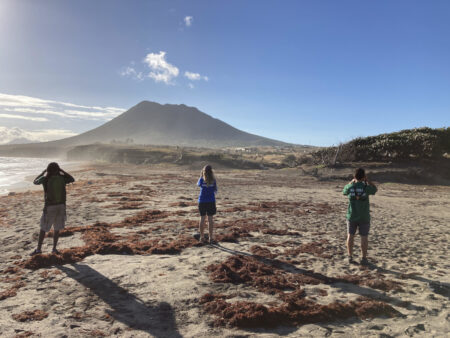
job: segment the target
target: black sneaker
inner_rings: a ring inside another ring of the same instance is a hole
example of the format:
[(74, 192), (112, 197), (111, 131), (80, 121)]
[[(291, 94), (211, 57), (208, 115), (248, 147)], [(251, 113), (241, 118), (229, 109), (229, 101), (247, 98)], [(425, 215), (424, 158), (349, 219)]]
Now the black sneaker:
[(360, 262), (361, 265), (366, 265), (364, 266), (369, 265), (369, 263), (367, 259), (368, 258), (363, 257)]
[(42, 251), (40, 249), (36, 249), (30, 254), (30, 256), (39, 255), (37, 254), (42, 254)]
[(354, 261), (352, 256), (348, 256), (347, 260), (348, 258), (348, 261), (349, 264), (353, 264), (356, 262)]

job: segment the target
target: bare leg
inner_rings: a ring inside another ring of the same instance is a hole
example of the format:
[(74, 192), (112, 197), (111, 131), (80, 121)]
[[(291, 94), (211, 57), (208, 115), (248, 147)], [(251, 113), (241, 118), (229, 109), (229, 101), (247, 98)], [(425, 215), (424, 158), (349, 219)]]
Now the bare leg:
[(200, 240), (203, 241), (204, 239), (204, 231), (206, 216), (201, 216), (200, 222), (199, 224)]
[(209, 236), (210, 243), (212, 240), (213, 242), (213, 226), (214, 224), (213, 220), (213, 216), (208, 215)]
[(38, 240), (38, 244), (37, 249), (39, 251), (41, 251), (41, 249), (45, 235), (46, 234), (45, 231), (41, 230), (40, 231)]
[(368, 236), (361, 236), (361, 248), (362, 256), (363, 258), (367, 258), (368, 244)]
[(354, 235), (348, 234), (347, 240), (346, 245), (347, 243), (347, 251), (349, 256), (352, 257), (353, 253), (354, 239)]
[(53, 251), (56, 250), (57, 242), (58, 244), (59, 234), (59, 230), (54, 230), (53, 241)]

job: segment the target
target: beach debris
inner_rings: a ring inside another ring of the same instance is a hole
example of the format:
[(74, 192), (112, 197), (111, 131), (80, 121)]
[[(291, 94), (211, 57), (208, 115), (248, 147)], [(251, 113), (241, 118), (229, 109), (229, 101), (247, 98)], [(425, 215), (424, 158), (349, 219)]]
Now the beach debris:
[(12, 314), (12, 318), (17, 321), (21, 322), (34, 321), (39, 321), (44, 319), (48, 317), (48, 313), (42, 310), (34, 310), (32, 311), (26, 311), (16, 314)]
[(271, 201), (251, 202), (245, 205), (234, 206), (220, 211), (225, 213), (247, 211), (262, 212), (279, 213), (292, 214), (299, 216), (310, 214), (322, 214), (322, 215), (331, 213), (335, 212), (339, 209), (336, 205), (332, 205), (328, 203), (317, 203), (309, 202), (289, 201)]
[(2, 292), (0, 292), (0, 300), (3, 300), (7, 298), (13, 297), (17, 295), (17, 290), (25, 286), (26, 285), (25, 282), (21, 281), (16, 283), (12, 286), (12, 287)]
[(301, 296), (296, 299), (291, 299), (278, 306), (272, 306), (268, 307), (262, 304), (251, 302), (244, 302), (240, 301), (232, 303), (223, 295), (205, 294), (199, 301), (202, 305), (205, 312), (215, 315), (213, 323), (216, 326), (227, 326), (243, 328), (252, 328), (261, 327), (266, 328), (284, 325), (295, 326), (306, 324), (325, 322), (330, 322), (347, 319), (354, 317), (364, 318), (385, 317), (394, 317), (400, 315), (398, 311), (386, 303), (365, 298), (360, 298), (355, 301), (351, 301), (346, 303), (339, 302), (335, 302), (324, 305), (318, 303), (311, 300), (305, 299)]
[(14, 330), (21, 333), (17, 333), (14, 337), (15, 338), (24, 338), (29, 337), (35, 335), (35, 333), (31, 331), (26, 331), (18, 329)]
[[(360, 298), (356, 301), (346, 303), (336, 302), (325, 305), (317, 303), (304, 297), (308, 296), (302, 286), (310, 284), (315, 285), (323, 284), (348, 283), (367, 286), (384, 290), (397, 290), (401, 288), (399, 282), (385, 280), (383, 275), (379, 274), (347, 275), (339, 277), (329, 277), (313, 271), (291, 268), (281, 261), (270, 259), (271, 255), (270, 250), (257, 246), (252, 246), (252, 252), (261, 254), (254, 256), (235, 255), (228, 258), (223, 263), (211, 264), (206, 269), (212, 282), (220, 283), (244, 284), (255, 288), (261, 292), (272, 295), (276, 295), (284, 303), (278, 306), (267, 307), (261, 304), (246, 302), (230, 303), (226, 296), (208, 294), (202, 297), (200, 301), (205, 311), (219, 317), (213, 322), (218, 325), (226, 325), (242, 327), (252, 327), (286, 325), (294, 325), (330, 321), (355, 317), (363, 318), (385, 316), (389, 317), (399, 315), (397, 311), (386, 303), (368, 298)], [(320, 290), (315, 294), (327, 295), (326, 290)]]

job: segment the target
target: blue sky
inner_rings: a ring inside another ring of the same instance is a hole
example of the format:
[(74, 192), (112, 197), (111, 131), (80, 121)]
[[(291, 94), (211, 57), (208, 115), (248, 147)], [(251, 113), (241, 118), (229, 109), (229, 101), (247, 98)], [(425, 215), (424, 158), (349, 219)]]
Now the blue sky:
[[(29, 132), (68, 135), (89, 130), (143, 100), (165, 103), (184, 103), (246, 131), (281, 140), (300, 144), (331, 145), (357, 137), (422, 126), (439, 127), (448, 126), (450, 117), (450, 1), (264, 1), (120, 1), (0, 0), (0, 126), (4, 130), (16, 127)], [(30, 101), (42, 103), (33, 107)], [(2, 97), (9, 103), (2, 106)]]

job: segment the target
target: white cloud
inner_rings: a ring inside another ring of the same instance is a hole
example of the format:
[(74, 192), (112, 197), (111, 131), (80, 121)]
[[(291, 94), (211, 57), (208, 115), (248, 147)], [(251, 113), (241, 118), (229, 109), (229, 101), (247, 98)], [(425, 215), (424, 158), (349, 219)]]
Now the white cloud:
[(69, 117), (74, 118), (87, 118), (89, 119), (90, 117), (94, 118), (98, 117), (99, 118), (109, 119), (114, 117), (118, 114), (115, 112), (95, 111), (91, 111), (71, 110), (65, 110), (66, 113), (69, 114)]
[(191, 26), (193, 21), (193, 17), (191, 16), (186, 16), (184, 19), (185, 24), (188, 28), (189, 27)]
[(137, 80), (142, 81), (144, 78), (144, 76), (142, 72), (138, 72), (132, 67), (128, 66), (120, 72), (120, 75), (126, 77), (130, 77)]
[(68, 115), (64, 113), (47, 109), (41, 109), (22, 107), (16, 107), (12, 108), (5, 108), (2, 110), (10, 112), (26, 113), (35, 114), (49, 115), (53, 115), (63, 117), (68, 117)]
[(25, 107), (29, 107), (48, 108), (50, 107), (48, 101), (32, 97), (25, 96), (19, 95), (14, 95), (4, 94), (0, 93), (0, 102), (1, 106), (5, 106), (14, 107), (18, 106)]
[(184, 76), (191, 80), (200, 80), (201, 78), (200, 74), (196, 73), (194, 73), (186, 71), (184, 74)]
[(184, 76), (190, 80), (195, 81), (202, 80), (207, 81), (210, 79), (206, 76), (203, 76), (198, 73), (195, 73), (187, 71), (184, 74)]
[[(0, 93), (0, 118), (18, 119), (41, 122), (49, 121), (45, 116), (51, 115), (66, 118), (82, 120), (91, 120), (96, 121), (100, 120), (107, 121), (125, 111), (121, 108), (109, 107), (87, 106), (58, 101), (46, 100), (28, 96), (4, 94)], [(28, 116), (31, 115), (40, 115), (40, 117)], [(22, 113), (20, 114), (10, 114), (12, 113)]]
[(150, 53), (146, 55), (144, 61), (147, 65), (152, 71), (147, 76), (155, 80), (155, 82), (163, 82), (167, 84), (173, 84), (171, 81), (179, 75), (179, 69), (175, 66), (167, 62), (165, 59), (166, 52), (160, 51), (159, 55), (155, 53)]
[(33, 130), (25, 130), (17, 127), (11, 128), (0, 126), (0, 144), (5, 144), (13, 142), (41, 142), (48, 141), (70, 137), (76, 135), (73, 131), (62, 129), (55, 129)]
[[(150, 72), (145, 77), (144, 72), (137, 70), (133, 62), (131, 66), (125, 67), (119, 74), (125, 77), (130, 77), (139, 80), (144, 80), (144, 77), (152, 78), (156, 82), (162, 82), (168, 85), (172, 85), (174, 84), (173, 80), (179, 76), (180, 72), (179, 68), (174, 65), (166, 61), (166, 52), (161, 51), (158, 53), (148, 53), (143, 60), (143, 63), (150, 68)], [(195, 72), (185, 71), (183, 76), (192, 81), (209, 81), (208, 77)], [(187, 85), (191, 88), (193, 88), (193, 83)], [(192, 19), (192, 17), (186, 17)]]
[(62, 129), (43, 129), (45, 130), (40, 130), (28, 131), (38, 139), (42, 141), (48, 141), (65, 138), (77, 135), (78, 134), (70, 130)]
[(0, 113), (0, 118), (17, 119), (27, 120), (31, 121), (44, 122), (49, 120), (47, 118), (37, 117), (33, 117), (20, 115), (12, 114), (6, 114)]

